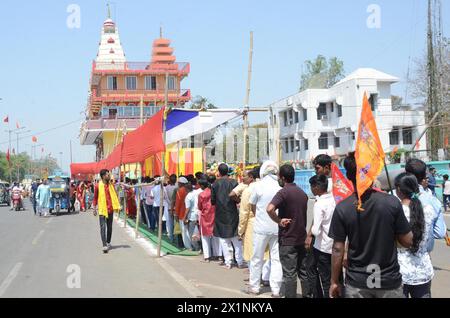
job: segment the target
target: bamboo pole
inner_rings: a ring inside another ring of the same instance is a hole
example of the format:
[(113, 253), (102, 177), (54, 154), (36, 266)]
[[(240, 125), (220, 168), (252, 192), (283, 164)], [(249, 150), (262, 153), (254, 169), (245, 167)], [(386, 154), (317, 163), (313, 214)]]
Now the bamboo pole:
[(136, 223), (135, 226), (135, 237), (137, 240), (139, 231), (140, 216), (142, 212), (141, 211), (141, 205), (140, 198), (142, 189), (141, 186), (141, 180), (139, 180), (139, 181), (136, 193), (137, 203)]
[(251, 86), (252, 67), (253, 47), (253, 33), (251, 30), (250, 35), (250, 40), (249, 59), (248, 70), (247, 87), (245, 100), (244, 107), (244, 111), (243, 118), (244, 122), (243, 141), (243, 164), (242, 171), (245, 171), (246, 167), (247, 151), (247, 146), (248, 124), (248, 117), (249, 101)]
[[(166, 150), (163, 151), (162, 158), (162, 175), (160, 185), (161, 189), (160, 190), (160, 205), (159, 210), (158, 231), (158, 238), (157, 257), (161, 257), (162, 233), (162, 218), (164, 211), (164, 177)], [(166, 72), (165, 98), (164, 112), (163, 123), (163, 143), (165, 146), (166, 140), (166, 122), (168, 110), (167, 108), (168, 106), (168, 72)]]
[[(123, 206), (124, 218), (123, 216), (124, 224), (124, 229), (126, 226), (126, 211), (127, 207), (126, 194), (125, 187), (122, 187), (123, 199)], [(123, 182), (125, 185), (126, 177), (126, 165), (123, 165), (124, 174), (123, 177)]]

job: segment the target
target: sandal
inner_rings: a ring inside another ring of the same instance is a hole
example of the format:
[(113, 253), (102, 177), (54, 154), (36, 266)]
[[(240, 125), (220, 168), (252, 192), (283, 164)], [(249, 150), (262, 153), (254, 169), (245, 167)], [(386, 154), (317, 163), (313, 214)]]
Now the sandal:
[(254, 291), (249, 288), (245, 289), (243, 289), (240, 291), (248, 295), (252, 295), (255, 296), (260, 295), (260, 291), (256, 292)]

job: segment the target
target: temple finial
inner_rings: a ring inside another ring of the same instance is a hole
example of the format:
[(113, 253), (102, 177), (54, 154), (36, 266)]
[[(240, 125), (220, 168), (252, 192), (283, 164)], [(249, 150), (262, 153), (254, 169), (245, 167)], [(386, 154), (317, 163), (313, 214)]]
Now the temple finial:
[(160, 38), (163, 38), (163, 28), (161, 23), (160, 28)]
[(107, 3), (107, 7), (108, 11), (107, 10), (108, 15), (108, 19), (111, 19), (111, 14), (110, 5), (111, 4)]

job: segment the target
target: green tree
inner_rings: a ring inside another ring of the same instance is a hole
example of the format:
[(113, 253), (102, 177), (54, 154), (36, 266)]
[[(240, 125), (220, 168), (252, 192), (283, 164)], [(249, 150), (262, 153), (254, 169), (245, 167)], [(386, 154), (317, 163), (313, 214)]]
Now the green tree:
[(308, 60), (304, 62), (306, 70), (301, 76), (300, 91), (311, 88), (328, 88), (332, 86), (344, 77), (344, 62), (336, 57), (332, 57), (327, 60), (323, 55), (319, 55), (313, 60)]
[(10, 165), (6, 159), (6, 153), (0, 152), (0, 179), (5, 181), (9, 181), (10, 177), (10, 172), (13, 181), (17, 180), (17, 167), (19, 171), (19, 180), (23, 180), (25, 176), (31, 174), (41, 178), (42, 178), (48, 170), (49, 175), (59, 168), (56, 158), (48, 157), (38, 160), (32, 161), (28, 154), (22, 153), (17, 155), (11, 154), (11, 160)]
[(193, 109), (217, 109), (217, 108), (210, 100), (205, 97), (198, 95), (197, 96), (193, 98), (191, 105), (190, 103), (190, 108)]
[(392, 108), (395, 112), (395, 110), (399, 110), (402, 105), (403, 99), (402, 97), (395, 95), (391, 95), (391, 98)]

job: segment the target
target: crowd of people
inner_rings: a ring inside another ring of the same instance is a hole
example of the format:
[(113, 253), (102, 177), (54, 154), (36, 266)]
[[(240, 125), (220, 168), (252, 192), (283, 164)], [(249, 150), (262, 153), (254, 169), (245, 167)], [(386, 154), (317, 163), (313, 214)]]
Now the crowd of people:
[[(316, 173), (309, 181), (314, 198), (312, 225), (307, 229), (308, 195), (294, 183), (295, 171), (291, 165), (280, 166), (268, 160), (260, 166), (243, 172), (241, 183), (229, 176), (229, 167), (224, 163), (219, 165), (216, 174), (202, 174), (182, 176), (171, 175), (161, 188), (162, 177), (156, 176), (142, 180), (146, 185), (139, 192), (136, 181), (128, 180), (123, 192), (127, 202), (127, 214), (134, 218), (139, 204), (143, 223), (152, 231), (158, 230), (159, 210), (163, 206), (163, 231), (174, 244), (203, 254), (203, 262), (217, 261), (225, 269), (249, 269), (244, 292), (251, 295), (259, 295), (263, 286), (270, 287), (273, 298), (284, 296), (290, 298), (297, 297), (297, 276), (300, 280), (302, 296), (310, 298), (344, 297), (431, 297), (431, 284), (434, 274), (430, 255), (436, 239), (445, 238), (446, 230), (441, 203), (430, 190), (426, 164), (416, 158), (406, 162), (405, 172), (395, 177), (395, 191), (388, 193), (382, 191), (378, 182), (362, 194), (362, 205), (358, 210), (356, 193), (336, 204), (332, 191), (331, 167), (332, 159), (326, 155), (318, 155), (314, 161)], [(344, 161), (347, 177), (356, 187), (356, 164), (354, 153), (350, 153)], [(105, 250), (110, 245), (110, 226), (104, 225), (102, 235)], [(444, 196), (450, 186), (446, 176), (444, 186)], [(95, 188), (94, 207), (100, 202)], [(108, 212), (115, 209), (108, 203)]]

